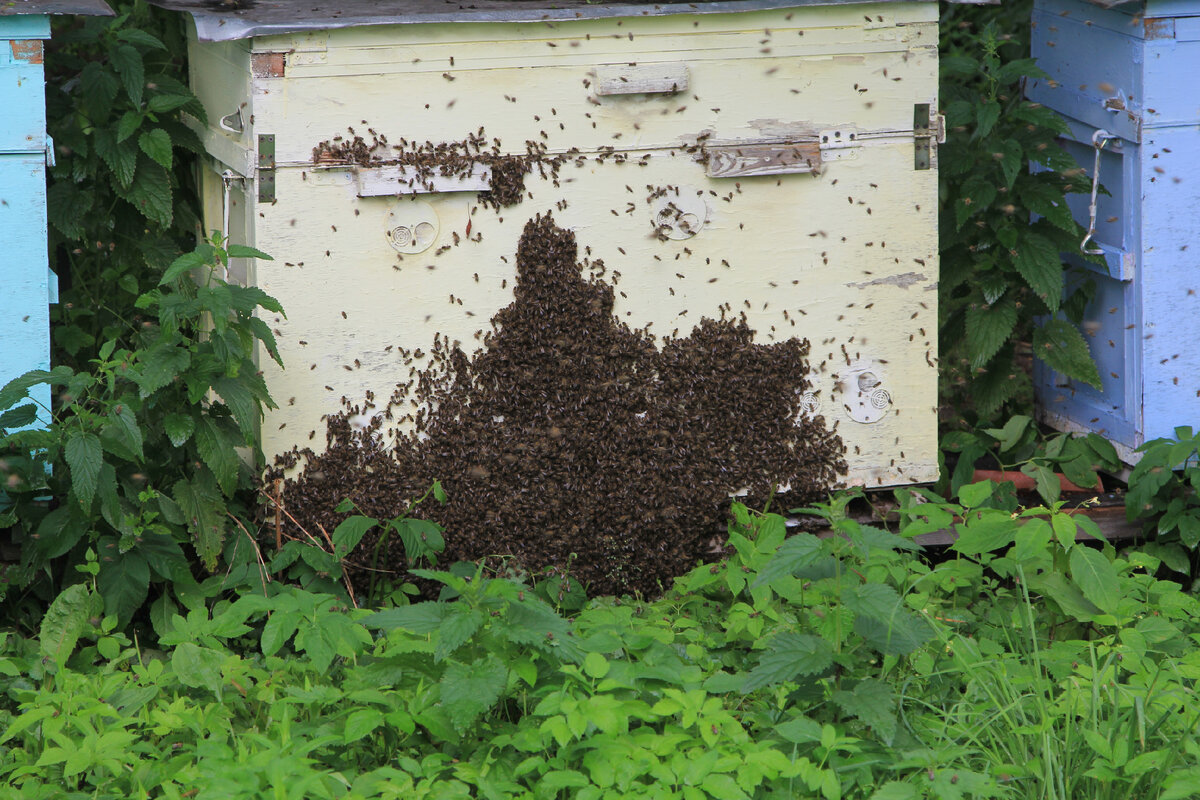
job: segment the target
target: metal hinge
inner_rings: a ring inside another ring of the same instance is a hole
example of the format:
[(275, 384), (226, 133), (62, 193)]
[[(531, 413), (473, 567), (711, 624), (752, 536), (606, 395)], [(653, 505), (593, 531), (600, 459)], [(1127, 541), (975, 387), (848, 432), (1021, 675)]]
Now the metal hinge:
[(914, 170), (929, 170), (931, 166), (931, 155), (933, 134), (931, 129), (930, 104), (914, 104), (913, 126), (914, 144)]
[(258, 160), (257, 164), (258, 202), (273, 202), (276, 198), (276, 187), (275, 134), (259, 134), (258, 139)]

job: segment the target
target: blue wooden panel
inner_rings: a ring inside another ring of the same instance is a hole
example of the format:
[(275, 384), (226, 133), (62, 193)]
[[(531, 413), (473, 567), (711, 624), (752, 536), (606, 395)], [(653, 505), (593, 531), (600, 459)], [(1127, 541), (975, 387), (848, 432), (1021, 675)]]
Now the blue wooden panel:
[(41, 53), (41, 40), (49, 36), (48, 18), (43, 16), (26, 16), (8, 17), (0, 16), (0, 110), (0, 152), (26, 152), (43, 151), (45, 144), (45, 110), (44, 77)]
[[(49, 326), (45, 176), (44, 157), (39, 154), (0, 154), (0, 242), (5, 256), (0, 262), (0, 385), (29, 370), (49, 368)], [(42, 407), (41, 420), (48, 423), (49, 389), (43, 385), (35, 394)]]
[[(1110, 275), (1093, 273), (1098, 287), (1096, 301), (1086, 310), (1082, 327), (1104, 383), (1101, 390), (1074, 384), (1039, 365), (1034, 380), (1044, 418), (1066, 429), (1104, 432), (1128, 453), (1146, 440), (1171, 435), (1174, 427), (1200, 421), (1200, 351), (1193, 344), (1200, 339), (1200, 270), (1196, 269), (1200, 236), (1200, 113), (1195, 87), (1200, 75), (1200, 0), (1170, 0), (1146, 5), (1158, 19), (1139, 19), (1140, 3), (1109, 11), (1075, 0), (1035, 0), (1034, 56), (1058, 87), (1043, 79), (1030, 89), (1030, 96), (1067, 116), (1072, 131), (1064, 146), (1091, 175), (1093, 166), (1092, 132), (1099, 127), (1122, 136), (1102, 158), (1101, 181), (1114, 196), (1099, 199), (1097, 241), (1122, 259), (1109, 258)], [(1070, 200), (1075, 219), (1087, 226), (1087, 199)], [(1125, 109), (1106, 109), (1103, 102), (1115, 96), (1124, 100)]]

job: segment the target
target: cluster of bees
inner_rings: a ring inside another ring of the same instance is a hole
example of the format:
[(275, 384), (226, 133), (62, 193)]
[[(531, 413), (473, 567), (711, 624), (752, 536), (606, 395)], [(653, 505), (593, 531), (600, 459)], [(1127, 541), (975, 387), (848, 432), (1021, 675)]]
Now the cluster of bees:
[(313, 163), (318, 166), (355, 165), (362, 167), (399, 166), (412, 168), (406, 183), (397, 187), (397, 195), (421, 186), (433, 190), (432, 179), (436, 177), (466, 178), (479, 166), (486, 166), (490, 173), (490, 189), (479, 194), (481, 204), (498, 209), (520, 203), (526, 195), (524, 177), (534, 170), (558, 186), (557, 178), (560, 167), (568, 161), (580, 157), (577, 149), (554, 155), (550, 154), (545, 143), (527, 140), (525, 155), (504, 154), (499, 139), (488, 140), (483, 128), (457, 142), (418, 142), (401, 139), (398, 144), (390, 144), (385, 135), (368, 128), (369, 141), (350, 127), (346, 136), (336, 136), (315, 146), (312, 152)]
[[(632, 329), (613, 314), (615, 288), (579, 262), (576, 238), (547, 215), (529, 220), (518, 245), (513, 303), (495, 313), (481, 349), (472, 358), (441, 336), (429, 353), (394, 351), (415, 372), (384, 404), (372, 397), (328, 419), (326, 451), (295, 451), (279, 461), (270, 481), (304, 465), (282, 484), (282, 502), (294, 520), (330, 531), (342, 518), (332, 509), (347, 496), (365, 513), (385, 519), (399, 514), (437, 478), (450, 496), (446, 505), (422, 505), (415, 513), (444, 526), (448, 561), (511, 558), (527, 570), (567, 567), (595, 593), (657, 593), (698, 561), (712, 556), (712, 538), (724, 532), (731, 495), (745, 493), (747, 502), (760, 504), (784, 489), (784, 502), (802, 502), (824, 494), (846, 470), (844, 442), (820, 418), (800, 414), (810, 345), (799, 339), (755, 345), (753, 332), (742, 319), (703, 319), (688, 336), (657, 341), (646, 329)], [(405, 562), (401, 541), (388, 538), (386, 567), (400, 573)], [(409, 432), (394, 434), (394, 424), (407, 411)], [(376, 542), (369, 533), (361, 552), (373, 552)]]

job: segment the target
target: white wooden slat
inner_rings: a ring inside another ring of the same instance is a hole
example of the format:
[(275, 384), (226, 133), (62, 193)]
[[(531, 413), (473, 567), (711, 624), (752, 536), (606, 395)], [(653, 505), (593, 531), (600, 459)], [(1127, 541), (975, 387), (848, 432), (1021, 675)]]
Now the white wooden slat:
[(659, 64), (633, 65), (627, 64), (598, 66), (595, 71), (596, 82), (595, 89), (597, 95), (602, 96), (647, 93), (660, 94), (673, 94), (687, 91), (689, 87), (689, 74), (687, 65), (683, 63), (661, 63)]
[(487, 191), (491, 185), (491, 169), (484, 165), (476, 163), (467, 175), (438, 175), (422, 177), (416, 167), (401, 165), (392, 165), (370, 168), (356, 168), (356, 173), (359, 197), (373, 197), (433, 193)]

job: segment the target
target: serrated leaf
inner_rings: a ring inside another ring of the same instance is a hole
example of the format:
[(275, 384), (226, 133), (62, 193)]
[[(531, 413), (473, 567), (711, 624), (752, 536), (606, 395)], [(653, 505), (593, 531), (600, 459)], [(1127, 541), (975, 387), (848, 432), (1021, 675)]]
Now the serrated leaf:
[(139, 136), (138, 143), (140, 149), (153, 160), (169, 171), (172, 166), (172, 143), (169, 135), (159, 127), (143, 133)]
[(967, 353), (973, 368), (983, 367), (1012, 336), (1018, 319), (1018, 313), (1014, 301), (1006, 296), (997, 303), (968, 308), (965, 312)]
[(757, 666), (748, 674), (741, 690), (745, 694), (763, 687), (791, 680), (799, 675), (810, 675), (822, 672), (832, 664), (833, 656), (832, 646), (824, 639), (817, 636), (784, 632), (770, 638)]
[(171, 657), (171, 664), (177, 678), (183, 685), (195, 688), (206, 688), (219, 697), (223, 683), (222, 668), (227, 657), (224, 652), (196, 645), (190, 642), (183, 642), (175, 647)]
[(503, 664), (494, 654), (489, 654), (468, 664), (453, 662), (448, 664), (440, 682), (442, 704), (454, 725), (460, 732), (464, 731), (484, 712), (491, 708), (499, 698), (507, 682), (507, 670)]
[(49, 222), (68, 240), (77, 240), (85, 234), (84, 220), (86, 214), (91, 210), (95, 197), (94, 193), (81, 191), (76, 184), (64, 181), (56, 181), (47, 189), (47, 210)]
[(1061, 302), (1063, 287), (1063, 266), (1056, 246), (1048, 238), (1033, 230), (1027, 230), (1018, 245), (1013, 260), (1013, 264), (1029, 286), (1052, 312), (1057, 310)]
[(386, 630), (403, 629), (413, 633), (432, 633), (440, 627), (447, 610), (447, 604), (436, 602), (422, 602), (377, 612), (363, 619), (362, 624), (369, 628), (377, 628)]
[(335, 557), (342, 559), (358, 545), (365, 533), (378, 524), (378, 519), (362, 516), (352, 516), (340, 523), (335, 529), (331, 537), (335, 548)]
[(98, 437), (93, 433), (75, 430), (68, 433), (65, 449), (65, 458), (71, 474), (72, 487), (79, 504), (85, 511), (90, 508), (96, 491), (98, 479), (103, 460), (102, 446)]
[(1120, 598), (1120, 582), (1113, 564), (1100, 552), (1085, 546), (1078, 546), (1071, 549), (1069, 560), (1071, 577), (1087, 599), (1105, 613), (1115, 614)]
[(1000, 116), (1001, 108), (997, 101), (987, 101), (976, 105), (975, 116), (977, 126), (971, 138), (978, 139), (986, 137), (993, 129)]
[(1101, 380), (1095, 363), (1092, 359), (1086, 341), (1081, 334), (1069, 321), (1054, 318), (1035, 329), (1033, 339), (1033, 354), (1048, 364), (1054, 370), (1070, 378), (1085, 382), (1097, 388), (1101, 387)]
[(776, 726), (774, 731), (787, 740), (795, 744), (803, 744), (821, 741), (822, 729), (821, 725), (811, 718), (804, 716), (800, 716), (788, 720)]
[(265, 260), (273, 260), (272, 256), (269, 255), (260, 250), (246, 245), (230, 244), (226, 249), (227, 255), (231, 258), (255, 258)]
[(1000, 161), (1000, 165), (1005, 177), (1006, 187), (1011, 189), (1025, 162), (1023, 150), (1019, 142), (1013, 139), (1007, 139), (1002, 146), (1002, 157)]
[(132, 377), (139, 387), (139, 396), (146, 398), (170, 383), (190, 366), (191, 354), (186, 348), (163, 342), (151, 348), (141, 357), (138, 372)]
[(383, 724), (383, 713), (376, 708), (363, 708), (353, 712), (347, 717), (343, 731), (343, 742), (347, 744), (360, 740), (374, 731)]
[(156, 94), (149, 99), (148, 106), (151, 111), (160, 113), (173, 111), (188, 105), (193, 102), (194, 98), (190, 96), (178, 94)]
[(1075, 220), (1065, 198), (1065, 194), (1059, 186), (1052, 173), (1040, 173), (1023, 178), (1017, 185), (1017, 198), (1028, 209), (1046, 220), (1056, 228), (1073, 235), (1079, 231), (1079, 225)]
[(117, 142), (113, 132), (106, 129), (97, 129), (94, 134), (93, 141), (96, 152), (110, 169), (117, 180), (118, 186), (127, 190), (132, 187), (138, 164), (138, 147), (130, 141)]
[(466, 603), (453, 603), (446, 612), (438, 629), (438, 637), (434, 655), (435, 662), (443, 661), (471, 638), (479, 628), (483, 621), (481, 612), (471, 608)]
[(854, 630), (874, 648), (885, 655), (902, 655), (912, 652), (931, 638), (933, 633), (927, 624), (906, 609), (899, 595), (889, 585), (868, 583), (854, 588), (843, 594), (843, 603), (855, 613)]
[(1081, 621), (1090, 622), (1103, 611), (1088, 600), (1076, 585), (1072, 584), (1063, 574), (1056, 572), (1047, 572), (1027, 576), (1027, 582), (1031, 591), (1048, 597), (1057, 603), (1064, 613)]
[(261, 411), (252, 392), (245, 382), (238, 378), (222, 377), (212, 382), (212, 387), (232, 413), (244, 438), (248, 442), (255, 441), (257, 425), (261, 417)]
[(167, 171), (160, 165), (142, 153), (137, 159), (137, 179), (123, 196), (148, 219), (164, 227), (170, 225), (173, 215), (172, 192)]
[(839, 690), (834, 692), (832, 698), (834, 703), (846, 713), (857, 718), (875, 731), (885, 743), (890, 745), (897, 728), (896, 702), (891, 689), (886, 683), (873, 678), (868, 678), (859, 682), (852, 691)]
[(110, 551), (113, 561), (102, 562), (100, 571), (97, 577), (97, 588), (104, 600), (106, 613), (115, 615), (123, 622), (130, 620), (133, 614), (145, 601), (148, 593), (150, 578), (150, 572), (148, 564), (143, 556), (135, 550), (120, 554), (114, 548)]
[(127, 111), (122, 116), (118, 124), (115, 140), (119, 143), (124, 141), (134, 134), (140, 127), (143, 121), (143, 115), (135, 111)]
[(197, 250), (183, 254), (174, 260), (164, 273), (159, 282), (160, 286), (173, 282), (189, 272), (212, 264), (212, 254), (207, 250), (198, 247)]
[(921, 796), (916, 787), (911, 784), (892, 780), (882, 785), (870, 796), (869, 800), (917, 800)]
[(30, 425), (37, 419), (37, 408), (32, 403), (27, 403), (0, 413), (0, 431), (9, 431)]
[(98, 615), (102, 602), (99, 596), (91, 592), (87, 584), (75, 584), (62, 591), (51, 603), (41, 621), (39, 631), (39, 648), (43, 657), (51, 659), (59, 666), (63, 665), (74, 650), (79, 638), (90, 626), (89, 620)]
[(225, 532), (225, 507), (211, 473), (204, 470), (199, 472), (191, 479), (180, 480), (173, 486), (172, 495), (185, 515), (189, 530), (192, 534), (196, 551), (207, 570), (215, 569)]
[(142, 102), (145, 85), (145, 79), (143, 59), (141, 53), (133, 46), (127, 44), (119, 46), (110, 52), (110, 62), (117, 71), (127, 94), (135, 107), (139, 107)]
[(768, 584), (780, 577), (793, 574), (796, 570), (812, 565), (821, 554), (821, 546), (820, 539), (809, 533), (798, 533), (785, 541), (760, 571), (752, 586), (756, 587), (763, 584)]
[(195, 429), (195, 420), (191, 415), (175, 412), (170, 412), (164, 418), (164, 429), (173, 446), (180, 447), (190, 439)]
[(119, 449), (128, 454), (122, 457), (129, 458), (139, 463), (144, 459), (143, 444), (143, 434), (136, 416), (133, 411), (127, 404), (122, 403), (113, 407), (107, 415), (107, 420), (101, 431), (100, 437), (106, 450), (113, 451), (108, 443), (115, 443), (119, 445)]
[(149, 49), (162, 50), (167, 50), (166, 45), (156, 37), (140, 29), (134, 28), (128, 28), (118, 31), (116, 35), (119, 40)]
[(213, 417), (205, 415), (198, 420), (194, 434), (198, 454), (211, 470), (224, 494), (231, 496), (236, 487), (239, 459), (235, 449), (238, 443)]

